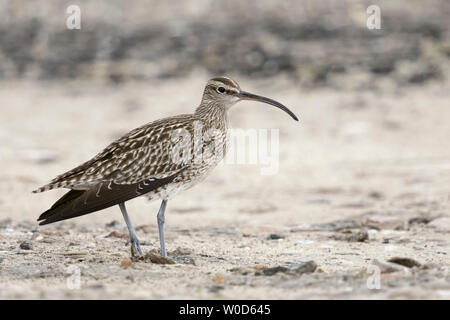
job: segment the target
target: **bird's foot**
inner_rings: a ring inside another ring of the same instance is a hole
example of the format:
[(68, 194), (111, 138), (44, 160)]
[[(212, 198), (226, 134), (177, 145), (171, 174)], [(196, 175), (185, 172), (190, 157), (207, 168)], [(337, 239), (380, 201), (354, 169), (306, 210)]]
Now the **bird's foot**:
[(138, 239), (135, 237), (131, 237), (133, 238), (130, 238), (129, 242), (131, 245), (131, 253), (132, 257), (142, 257), (143, 255), (142, 251), (140, 247), (140, 243)]

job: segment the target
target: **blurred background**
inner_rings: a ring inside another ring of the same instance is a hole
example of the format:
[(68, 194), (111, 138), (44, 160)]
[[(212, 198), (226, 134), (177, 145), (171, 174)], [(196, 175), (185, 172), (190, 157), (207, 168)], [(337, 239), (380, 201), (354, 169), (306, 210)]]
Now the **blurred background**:
[[(305, 233), (297, 234), (278, 248), (259, 247), (269, 233), (297, 230), (303, 226), (337, 220), (355, 221), (378, 232), (370, 235), (374, 240), (359, 257), (348, 257), (352, 264), (330, 262), (330, 247), (322, 247), (330, 238), (317, 236), (315, 250), (301, 252), (301, 257), (315, 259), (326, 273), (360, 267), (374, 257), (385, 261), (387, 253), (382, 246), (383, 238), (410, 239), (399, 252), (415, 254), (414, 247), (422, 247), (420, 260), (441, 263), (450, 249), (448, 240), (438, 240), (433, 231), (448, 233), (450, 229), (450, 125), (449, 91), (450, 49), (450, 2), (446, 0), (360, 1), (315, 0), (295, 1), (218, 1), (202, 0), (170, 1), (136, 0), (58, 1), (26, 1), (0, 0), (0, 238), (22, 241), (29, 231), (62, 229), (95, 232), (115, 219), (123, 227), (119, 210), (114, 208), (38, 230), (35, 219), (63, 194), (63, 189), (32, 196), (31, 191), (93, 156), (113, 140), (136, 127), (159, 118), (193, 111), (199, 105), (205, 82), (213, 76), (229, 75), (245, 90), (270, 97), (286, 105), (301, 118), (297, 124), (277, 109), (251, 102), (242, 102), (230, 110), (231, 127), (280, 129), (279, 173), (273, 176), (262, 176), (257, 165), (220, 165), (205, 182), (186, 192), (170, 203), (166, 220), (168, 247), (180, 240), (183, 246), (219, 246), (205, 250), (231, 254), (245, 262), (249, 254), (232, 245), (226, 249), (209, 240), (219, 225), (224, 238), (229, 230), (262, 240), (253, 245), (274, 259), (285, 251), (296, 252), (295, 241), (307, 241)], [(157, 244), (156, 215), (159, 203), (136, 198), (128, 206), (136, 225), (149, 225), (151, 231), (140, 236)], [(381, 8), (381, 29), (368, 30), (366, 9), (373, 3)], [(70, 4), (81, 8), (81, 29), (69, 30), (66, 26)], [(196, 228), (201, 231), (190, 242), (177, 231)], [(410, 221), (420, 222), (423, 233), (409, 233)], [(102, 245), (87, 234), (80, 246)], [(263, 291), (244, 292), (239, 297), (266, 297)], [(281, 289), (275, 297), (297, 297), (292, 291)], [(6, 234), (9, 227), (19, 231), (14, 236)]]
[[(261, 1), (250, 3), (239, 1), (186, 1), (181, 4), (159, 1), (79, 1), (75, 3), (68, 1), (14, 1), (2, 0), (0, 4), (1, 52), (0, 76), (5, 80), (23, 78), (46, 80), (78, 79), (83, 81), (98, 80), (118, 84), (129, 81), (144, 81), (152, 79), (182, 78), (196, 72), (205, 72), (212, 75), (230, 73), (251, 78), (265, 78), (286, 74), (293, 81), (309, 86), (339, 85), (330, 81), (331, 76), (351, 73), (357, 71), (366, 72), (374, 76), (390, 76), (400, 85), (417, 84), (442, 78), (446, 70), (444, 66), (449, 56), (449, 3), (443, 0), (419, 1), (380, 1), (376, 3), (382, 10), (382, 30), (368, 30), (366, 8), (373, 3), (369, 1), (339, 1), (329, 0), (311, 1)], [(81, 30), (67, 30), (66, 25), (66, 9), (73, 4), (80, 6), (82, 17)]]

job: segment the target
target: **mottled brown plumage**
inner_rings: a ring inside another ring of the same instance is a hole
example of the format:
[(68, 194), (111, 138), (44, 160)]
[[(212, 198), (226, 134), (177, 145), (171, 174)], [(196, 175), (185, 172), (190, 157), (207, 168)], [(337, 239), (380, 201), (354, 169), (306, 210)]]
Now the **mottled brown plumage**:
[[(129, 228), (131, 224), (128, 220), (123, 203), (138, 196), (145, 195), (150, 199), (162, 198), (164, 210), (166, 201), (179, 192), (191, 187), (206, 177), (211, 170), (221, 161), (226, 151), (228, 121), (227, 112), (230, 107), (240, 100), (256, 100), (271, 104), (286, 111), (296, 120), (295, 115), (285, 107), (273, 100), (242, 91), (236, 82), (224, 76), (210, 79), (205, 88), (201, 104), (193, 114), (180, 115), (151, 122), (134, 130), (112, 143), (92, 159), (69, 171), (58, 176), (47, 184), (33, 192), (37, 193), (59, 188), (67, 188), (71, 190), (39, 217), (42, 225), (87, 214), (118, 204), (123, 206), (121, 208)], [(130, 237), (135, 237), (134, 232), (131, 227)], [(137, 247), (140, 250), (136, 237)], [(164, 214), (162, 210), (162, 221)]]

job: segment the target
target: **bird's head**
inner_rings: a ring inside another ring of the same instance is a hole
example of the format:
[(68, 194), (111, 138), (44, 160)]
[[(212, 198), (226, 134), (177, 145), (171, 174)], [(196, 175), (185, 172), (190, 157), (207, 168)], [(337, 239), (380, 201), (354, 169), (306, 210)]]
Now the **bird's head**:
[(250, 100), (262, 102), (276, 107), (288, 113), (294, 120), (298, 121), (297, 116), (285, 106), (278, 102), (269, 98), (257, 95), (241, 90), (240, 86), (233, 80), (227, 77), (221, 76), (223, 77), (216, 77), (209, 80), (206, 85), (203, 96), (201, 105), (196, 111), (201, 111), (203, 107), (214, 108), (222, 108), (226, 111), (234, 104), (242, 100)]

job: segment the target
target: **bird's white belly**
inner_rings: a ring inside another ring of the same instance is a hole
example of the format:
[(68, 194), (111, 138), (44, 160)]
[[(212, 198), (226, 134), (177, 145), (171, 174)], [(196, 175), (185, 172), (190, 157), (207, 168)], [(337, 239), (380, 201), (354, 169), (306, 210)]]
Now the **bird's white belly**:
[(194, 185), (195, 184), (189, 183), (185, 183), (182, 182), (178, 183), (171, 183), (160, 188), (153, 192), (150, 192), (147, 196), (150, 200), (159, 199), (163, 200), (167, 200), (171, 199), (175, 196), (180, 192), (188, 189)]
[(188, 178), (181, 179), (180, 181), (175, 181), (161, 187), (157, 189), (146, 194), (146, 195), (149, 200), (153, 200), (157, 199), (166, 200), (172, 199), (180, 192), (189, 189), (205, 179), (213, 168), (213, 167), (202, 172)]

